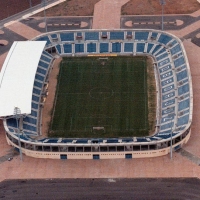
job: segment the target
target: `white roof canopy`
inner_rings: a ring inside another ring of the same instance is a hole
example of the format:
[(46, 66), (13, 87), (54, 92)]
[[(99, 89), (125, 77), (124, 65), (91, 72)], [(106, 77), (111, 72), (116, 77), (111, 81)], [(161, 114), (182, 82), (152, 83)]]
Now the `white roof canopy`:
[(14, 114), (14, 108), (16, 107), (20, 108), (21, 114), (31, 114), (31, 109), (32, 93), (35, 75), (37, 68), (41, 55), (47, 41), (21, 41), (19, 42), (14, 42), (6, 58), (1, 71), (0, 76), (0, 117), (10, 116)]

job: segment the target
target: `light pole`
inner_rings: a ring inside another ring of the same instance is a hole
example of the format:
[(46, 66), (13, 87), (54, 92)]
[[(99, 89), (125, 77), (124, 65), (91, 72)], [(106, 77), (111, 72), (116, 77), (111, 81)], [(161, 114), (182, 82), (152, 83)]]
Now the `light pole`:
[(175, 113), (172, 113), (167, 115), (169, 117), (165, 117), (165, 119), (171, 119), (171, 123), (169, 124), (171, 124), (171, 128), (170, 133), (171, 131), (170, 140), (170, 159), (172, 159), (172, 144), (173, 146), (172, 141), (172, 136), (173, 132), (172, 129), (173, 125), (172, 124), (173, 116), (175, 116)]
[(163, 23), (164, 19), (164, 15), (163, 17), (164, 13), (164, 5), (166, 4), (165, 0), (160, 0), (160, 4), (162, 5), (162, 32), (164, 29), (164, 21)]
[(43, 0), (44, 9), (44, 13), (45, 25), (45, 30), (47, 34), (47, 25), (46, 12), (45, 8), (46, 6), (46, 0)]
[(21, 147), (20, 134), (19, 125), (18, 121), (20, 117), (21, 113), (21, 110), (17, 107), (14, 108), (14, 113), (16, 120), (17, 125), (18, 137), (18, 144), (19, 146), (20, 158), (22, 162), (22, 152)]

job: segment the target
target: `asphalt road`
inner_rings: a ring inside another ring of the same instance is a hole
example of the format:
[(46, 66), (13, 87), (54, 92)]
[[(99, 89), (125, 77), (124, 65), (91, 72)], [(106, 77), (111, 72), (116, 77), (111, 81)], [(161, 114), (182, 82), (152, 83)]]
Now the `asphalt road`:
[(96, 200), (103, 199), (107, 200), (112, 199), (131, 199), (135, 200), (139, 199), (152, 200), (156, 200), (160, 199), (165, 200), (178, 199), (183, 200), (200, 199), (200, 183), (199, 179), (191, 178), (187, 179), (182, 178), (178, 179), (149, 179), (143, 178), (145, 179), (59, 179), (37, 180), (10, 180), (4, 181), (0, 183), (0, 199), (12, 199), (19, 200), (25, 199), (29, 200), (36, 199), (46, 199), (50, 200), (65, 199), (69, 200), (74, 199), (88, 200), (92, 199)]

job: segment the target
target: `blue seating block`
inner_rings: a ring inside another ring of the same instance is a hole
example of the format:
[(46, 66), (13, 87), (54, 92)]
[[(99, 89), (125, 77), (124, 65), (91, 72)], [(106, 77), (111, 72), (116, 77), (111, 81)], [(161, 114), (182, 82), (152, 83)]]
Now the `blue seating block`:
[(151, 37), (156, 38), (158, 34), (157, 32), (152, 32), (152, 33)]
[(23, 129), (35, 132), (37, 131), (37, 128), (33, 126), (27, 124), (23, 124)]
[(149, 53), (154, 45), (155, 44), (148, 43), (147, 52), (148, 53)]
[(42, 54), (47, 55), (47, 56), (52, 58), (52, 55), (45, 51), (43, 51)]
[(84, 44), (75, 44), (75, 53), (84, 53)]
[(37, 68), (37, 72), (42, 74), (45, 75), (46, 75), (46, 70), (43, 69), (39, 67)]
[(181, 48), (179, 44), (175, 46), (170, 50), (172, 55), (173, 55), (181, 51)]
[(40, 95), (41, 91), (41, 90), (34, 88), (33, 89), (33, 93), (39, 95)]
[(46, 46), (50, 44), (51, 44), (51, 43), (48, 36), (43, 36), (39, 38), (38, 37), (37, 41), (46, 41), (46, 43), (47, 41)]
[(85, 35), (85, 40), (99, 40), (99, 32), (86, 32)]
[(105, 53), (109, 52), (109, 44), (107, 43), (100, 43), (100, 53)]
[(182, 72), (176, 74), (177, 78), (177, 81), (179, 81), (187, 77), (188, 77), (187, 71), (185, 69), (184, 71), (180, 71)]
[(12, 127), (17, 128), (17, 123), (15, 118), (10, 118), (6, 120), (7, 124), (7, 125)]
[(64, 51), (64, 53), (72, 53), (72, 44), (65, 44), (63, 45)]
[(124, 40), (124, 32), (110, 32), (110, 39), (113, 40), (117, 39), (122, 40)]
[(34, 87), (35, 86), (39, 88), (42, 88), (43, 84), (41, 82), (37, 82), (35, 79), (34, 83)]
[(133, 52), (133, 48), (134, 44), (132, 43), (124, 43), (124, 52)]
[(56, 45), (55, 47), (57, 51), (58, 54), (61, 54), (61, 46), (60, 45)]
[(38, 109), (38, 104), (32, 102), (31, 108), (32, 107), (34, 109)]
[(189, 114), (182, 117), (178, 118), (177, 126), (180, 126), (188, 123), (189, 119), (189, 115)]
[(50, 64), (45, 63), (40, 60), (38, 65), (44, 68), (48, 69), (49, 65)]
[(189, 98), (185, 100), (180, 102), (178, 106), (178, 111), (180, 111), (184, 109), (189, 108), (190, 102)]
[(158, 62), (160, 60), (167, 57), (168, 55), (168, 53), (165, 53), (161, 55), (157, 57), (156, 58)]
[(96, 52), (96, 43), (88, 43), (87, 46), (87, 52), (90, 53), (92, 52)]
[(136, 52), (144, 52), (145, 44), (146, 43), (137, 43)]
[(160, 126), (160, 130), (163, 130), (168, 129), (172, 127), (173, 127), (174, 123), (173, 121), (171, 122)]
[(152, 54), (154, 54), (160, 49), (161, 51), (162, 46), (161, 45), (157, 45), (152, 52)]
[(136, 31), (135, 34), (135, 40), (147, 40), (148, 38), (149, 32), (142, 32)]
[(184, 85), (178, 88), (178, 95), (181, 95), (185, 93), (189, 92), (189, 84), (185, 84), (187, 85)]
[(61, 42), (62, 41), (74, 41), (74, 33), (60, 33)]
[(29, 117), (30, 116), (28, 116), (24, 118), (23, 121), (28, 123), (36, 125), (37, 123), (37, 119)]
[(121, 43), (117, 43), (119, 42), (115, 43), (112, 43), (112, 52), (117, 52), (115, 53), (120, 52), (121, 52)]
[(53, 39), (57, 39), (57, 34), (51, 34), (51, 38)]
[(166, 44), (172, 40), (173, 39), (169, 36), (164, 34), (161, 34), (158, 40), (158, 42), (159, 42), (166, 45)]
[(37, 111), (31, 110), (31, 114), (29, 115), (36, 117), (37, 117)]
[(49, 63), (50, 63), (52, 59), (47, 57), (43, 55), (42, 55), (40, 59)]
[(36, 74), (35, 77), (36, 80), (39, 80), (43, 82), (45, 78), (45, 77), (38, 74)]

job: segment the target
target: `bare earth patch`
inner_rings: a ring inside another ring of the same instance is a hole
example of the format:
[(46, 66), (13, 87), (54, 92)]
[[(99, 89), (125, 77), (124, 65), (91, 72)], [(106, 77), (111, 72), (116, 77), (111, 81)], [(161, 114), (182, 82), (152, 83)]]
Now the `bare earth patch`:
[[(46, 16), (50, 17), (51, 16), (92, 16), (94, 11), (94, 5), (101, 0), (66, 0), (68, 1), (64, 2), (46, 10)], [(41, 12), (33, 16), (38, 16), (43, 17), (45, 13)]]
[(148, 96), (148, 112), (149, 130), (149, 135), (151, 135), (155, 133), (155, 129), (156, 111), (156, 96), (157, 98), (156, 87), (155, 76), (154, 72), (153, 61), (149, 56), (147, 59), (147, 78)]
[(51, 119), (53, 106), (55, 95), (57, 83), (57, 78), (59, 71), (59, 66), (62, 59), (63, 58), (56, 58), (53, 64), (52, 72), (51, 70), (49, 77), (48, 90), (48, 95), (44, 104), (44, 106), (42, 114), (42, 137), (47, 137), (47, 134), (48, 132)]
[(8, 43), (8, 41), (6, 40), (0, 40), (0, 44), (7, 45)]
[[(130, 0), (129, 2), (122, 7), (121, 14), (124, 15), (154, 15), (161, 14), (162, 10), (160, 3), (160, 0)], [(165, 0), (166, 4), (164, 7), (164, 13), (167, 14), (187, 14), (192, 13), (200, 9), (200, 4), (196, 1), (198, 0), (183, 0), (179, 1), (175, 0)]]

